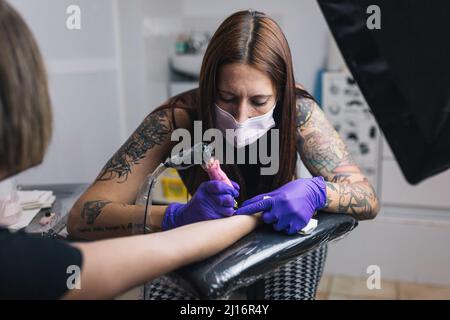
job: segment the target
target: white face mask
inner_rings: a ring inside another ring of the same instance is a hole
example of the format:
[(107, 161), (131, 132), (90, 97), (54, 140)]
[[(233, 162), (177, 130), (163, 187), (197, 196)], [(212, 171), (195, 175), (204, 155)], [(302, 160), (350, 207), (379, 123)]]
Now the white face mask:
[[(265, 134), (269, 130), (275, 126), (275, 121), (273, 118), (273, 114), (276, 103), (268, 112), (262, 115), (250, 118), (239, 124), (232, 115), (215, 104), (216, 116), (216, 125), (218, 129), (222, 131), (228, 143), (235, 145), (240, 148), (253, 143)], [(226, 135), (226, 129), (234, 129), (234, 135)]]

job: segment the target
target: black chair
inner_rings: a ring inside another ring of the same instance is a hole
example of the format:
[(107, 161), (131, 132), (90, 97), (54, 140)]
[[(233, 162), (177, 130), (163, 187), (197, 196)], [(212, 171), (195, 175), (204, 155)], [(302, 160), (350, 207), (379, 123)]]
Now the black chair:
[[(340, 239), (356, 227), (358, 223), (353, 217), (343, 214), (332, 214), (320, 212), (315, 217), (318, 221), (318, 226), (311, 234), (290, 236), (275, 231), (269, 226), (263, 225), (222, 252), (208, 259), (179, 269), (167, 275), (168, 279), (199, 299), (221, 299), (229, 297), (235, 291), (250, 286), (267, 274), (293, 260), (303, 256), (309, 252), (330, 241)], [(317, 272), (315, 269), (309, 272)]]

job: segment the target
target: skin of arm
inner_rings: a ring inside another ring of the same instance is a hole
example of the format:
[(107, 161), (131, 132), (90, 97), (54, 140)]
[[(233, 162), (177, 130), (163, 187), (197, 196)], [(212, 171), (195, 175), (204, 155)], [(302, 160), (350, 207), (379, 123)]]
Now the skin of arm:
[[(175, 142), (169, 140), (174, 127), (170, 110), (165, 109), (154, 112), (147, 116), (142, 123), (106, 164), (99, 174), (96, 180), (78, 200), (70, 211), (68, 223), (68, 231), (71, 236), (77, 238), (91, 240), (132, 235), (133, 231), (143, 231), (144, 207), (134, 205), (138, 191), (146, 176), (155, 169), (157, 165), (165, 160)], [(160, 229), (166, 206), (153, 205), (151, 209), (151, 215), (147, 222), (154, 229)], [(185, 128), (189, 127), (189, 117), (186, 111), (179, 109), (175, 109), (175, 118), (178, 125)]]
[(73, 245), (81, 250), (83, 257), (83, 263), (80, 282), (81, 289), (71, 290), (62, 298), (67, 299), (110, 299), (136, 286), (187, 264), (201, 260), (219, 252), (232, 244), (245, 235), (252, 231), (259, 223), (259, 218), (252, 216), (232, 216), (232, 217), (200, 222), (188, 225), (164, 232), (134, 236), (119, 239), (103, 240), (90, 243), (77, 243)]
[(379, 203), (373, 187), (354, 161), (345, 144), (318, 105), (312, 99), (302, 98), (297, 100), (297, 126), (298, 130), (297, 145), (302, 161), (313, 176), (323, 176), (326, 182), (327, 201), (323, 211), (348, 214), (359, 220), (374, 219), (379, 210)]

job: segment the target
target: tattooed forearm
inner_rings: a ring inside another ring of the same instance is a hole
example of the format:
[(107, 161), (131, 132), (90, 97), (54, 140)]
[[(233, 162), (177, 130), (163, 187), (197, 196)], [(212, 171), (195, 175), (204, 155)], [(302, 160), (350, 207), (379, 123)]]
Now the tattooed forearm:
[(378, 211), (378, 201), (375, 192), (367, 180), (354, 183), (335, 183), (327, 182), (327, 201), (324, 209), (330, 211), (341, 213), (349, 214), (359, 220), (373, 219)]
[(172, 130), (172, 126), (170, 121), (164, 110), (159, 110), (149, 115), (125, 143), (107, 163), (98, 176), (96, 181), (104, 181), (117, 178), (119, 183), (126, 181), (134, 165), (138, 164), (145, 156), (146, 152), (157, 145), (161, 145), (169, 136)]
[(334, 200), (336, 193), (338, 196), (339, 192), (338, 188), (334, 183), (326, 182), (327, 195), (326, 198), (326, 203), (324, 207), (324, 209), (330, 209), (335, 202), (335, 200)]
[(95, 220), (100, 214), (105, 206), (111, 203), (111, 201), (101, 200), (96, 200), (92, 201), (88, 201), (84, 204), (83, 209), (81, 215), (83, 219), (86, 219), (86, 223), (91, 225), (94, 224)]

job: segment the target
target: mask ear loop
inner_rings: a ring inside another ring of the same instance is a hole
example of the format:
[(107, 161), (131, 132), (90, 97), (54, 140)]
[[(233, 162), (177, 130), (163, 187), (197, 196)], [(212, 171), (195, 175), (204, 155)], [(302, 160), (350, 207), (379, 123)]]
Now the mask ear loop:
[[(220, 110), (219, 111), (223, 116), (227, 117), (229, 121), (233, 122), (235, 127), (239, 126), (239, 124), (233, 116), (228, 112), (220, 107), (219, 105), (215, 104), (216, 108)], [(216, 122), (217, 120), (217, 114), (216, 116)]]

